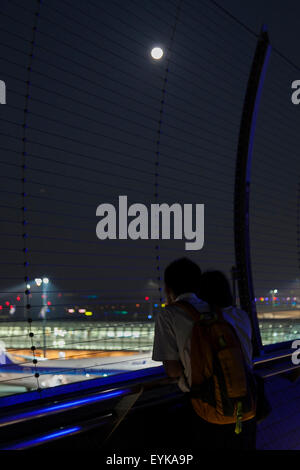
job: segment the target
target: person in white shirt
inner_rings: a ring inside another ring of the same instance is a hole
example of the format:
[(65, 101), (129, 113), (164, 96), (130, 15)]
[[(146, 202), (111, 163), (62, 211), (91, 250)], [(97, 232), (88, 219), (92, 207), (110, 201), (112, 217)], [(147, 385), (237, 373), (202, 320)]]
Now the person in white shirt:
[[(229, 284), (225, 276), (220, 271), (207, 272), (202, 275), (200, 267), (195, 263), (187, 258), (181, 258), (173, 262), (166, 268), (164, 277), (167, 302), (165, 309), (159, 312), (155, 320), (155, 332), (152, 359), (163, 363), (167, 375), (178, 379), (179, 388), (188, 395), (191, 385), (191, 365), (190, 360), (191, 336), (193, 325), (193, 321), (190, 315), (180, 307), (172, 304), (177, 301), (182, 300), (189, 302), (201, 313), (210, 312), (211, 304), (222, 308), (224, 319), (234, 327), (241, 344), (245, 360), (249, 367), (252, 367), (251, 323), (245, 312), (232, 306), (233, 301)], [(223, 445), (226, 447), (227, 438), (230, 434), (225, 429), (233, 430), (231, 425), (215, 425), (205, 422), (189, 407), (189, 412), (197, 427), (202, 421), (202, 431), (204, 425), (207, 439), (211, 432), (214, 437), (216, 433), (220, 436), (215, 443), (216, 448)], [(252, 444), (246, 443), (246, 448), (253, 448), (255, 444), (255, 432), (251, 431), (252, 437)], [(227, 445), (232, 446), (232, 441)], [(221, 434), (219, 428), (223, 428)], [(237, 448), (242, 447), (238, 443)], [(243, 437), (248, 433), (244, 432)]]

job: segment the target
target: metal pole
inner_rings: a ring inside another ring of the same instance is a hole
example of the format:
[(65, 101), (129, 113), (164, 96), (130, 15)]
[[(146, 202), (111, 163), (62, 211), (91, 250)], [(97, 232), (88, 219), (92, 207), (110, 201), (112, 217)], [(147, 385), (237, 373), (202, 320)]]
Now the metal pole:
[(249, 208), (250, 188), (252, 155), (257, 115), (264, 81), (271, 50), (267, 29), (263, 27), (258, 41), (248, 81), (241, 122), (238, 145), (236, 165), (235, 183), (234, 204), (234, 218), (235, 248), (236, 264), (238, 272), (238, 284), (241, 308), (248, 312), (252, 323), (253, 333), (253, 349), (255, 355), (259, 355), (262, 349), (262, 345), (257, 316), (252, 276), (250, 247), (249, 224)]
[(232, 285), (233, 301), (233, 306), (236, 307), (237, 305), (237, 295), (236, 282), (238, 278), (237, 275), (237, 269), (234, 265), (231, 270)]
[[(46, 358), (46, 318), (43, 318), (42, 322), (43, 326), (43, 357)], [(46, 316), (46, 313), (45, 314)]]

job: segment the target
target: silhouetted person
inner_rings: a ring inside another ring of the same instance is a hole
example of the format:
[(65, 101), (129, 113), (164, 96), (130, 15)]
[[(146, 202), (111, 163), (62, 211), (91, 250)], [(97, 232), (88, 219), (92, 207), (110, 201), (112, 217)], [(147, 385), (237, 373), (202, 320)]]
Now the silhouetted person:
[(234, 328), (239, 338), (246, 362), (251, 369), (252, 367), (252, 330), (250, 320), (246, 312), (237, 307), (233, 306), (233, 298), (229, 282), (225, 275), (220, 271), (215, 270), (211, 271), (207, 271), (202, 274), (198, 295), (206, 302), (213, 307), (214, 305), (222, 309), (224, 319), (230, 323)]
[[(233, 326), (239, 338), (244, 341), (245, 361), (251, 365), (251, 329), (249, 320), (245, 313), (238, 309), (236, 311), (231, 307), (232, 299), (229, 285), (222, 273), (217, 274), (207, 273), (202, 277), (201, 270), (197, 264), (186, 258), (173, 261), (166, 269), (164, 278), (167, 307), (157, 314), (155, 325), (155, 333), (153, 349), (153, 360), (162, 361), (168, 377), (178, 378), (178, 385), (185, 394), (184, 405), (174, 418), (172, 423), (173, 433), (177, 446), (206, 449), (224, 448), (237, 449), (243, 448), (247, 449), (255, 447), (255, 426), (254, 419), (243, 423), (243, 432), (237, 436), (234, 432), (235, 424), (213, 424), (201, 418), (194, 410), (190, 402), (190, 391), (192, 380), (191, 359), (190, 355), (191, 347), (191, 338), (194, 322), (188, 312), (174, 303), (180, 301), (189, 302), (200, 314), (210, 312), (210, 305), (218, 305), (224, 312), (224, 319)], [(199, 297), (200, 291), (205, 300)]]

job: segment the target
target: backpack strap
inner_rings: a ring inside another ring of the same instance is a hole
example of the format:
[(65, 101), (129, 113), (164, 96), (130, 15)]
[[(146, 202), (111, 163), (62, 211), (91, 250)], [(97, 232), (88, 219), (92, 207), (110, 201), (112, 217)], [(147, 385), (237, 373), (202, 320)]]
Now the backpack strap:
[(192, 318), (194, 322), (204, 320), (209, 320), (209, 317), (212, 316), (212, 320), (216, 320), (216, 314), (219, 316), (223, 317), (223, 314), (221, 309), (217, 307), (214, 307), (210, 306), (210, 311), (204, 312), (199, 312), (192, 304), (188, 302), (183, 300), (179, 300), (171, 304), (178, 307), (184, 310)]
[(199, 321), (201, 318), (201, 314), (192, 304), (188, 302), (183, 300), (180, 300), (173, 303), (171, 304), (174, 306), (178, 307), (182, 309), (187, 313), (188, 313), (191, 318), (195, 321)]

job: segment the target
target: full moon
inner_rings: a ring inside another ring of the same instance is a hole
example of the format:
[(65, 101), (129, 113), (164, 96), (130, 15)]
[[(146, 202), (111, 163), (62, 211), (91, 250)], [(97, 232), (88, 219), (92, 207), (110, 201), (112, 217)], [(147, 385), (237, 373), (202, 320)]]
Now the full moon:
[(151, 55), (153, 59), (158, 60), (162, 58), (164, 52), (163, 52), (162, 48), (158, 47), (156, 47), (151, 50)]

